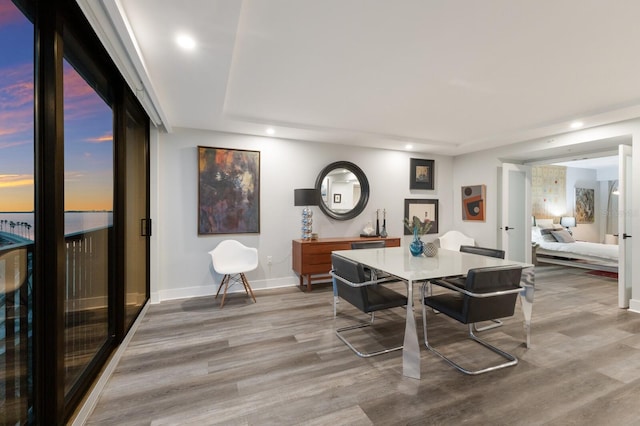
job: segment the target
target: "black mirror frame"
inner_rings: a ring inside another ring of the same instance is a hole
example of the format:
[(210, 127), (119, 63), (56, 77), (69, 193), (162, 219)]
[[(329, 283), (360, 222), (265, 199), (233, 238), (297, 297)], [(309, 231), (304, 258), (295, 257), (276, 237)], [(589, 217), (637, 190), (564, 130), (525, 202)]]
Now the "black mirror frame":
[(319, 207), (325, 215), (337, 220), (349, 220), (354, 218), (363, 212), (368, 202), (370, 189), (368, 179), (362, 170), (356, 165), (347, 161), (339, 161), (330, 164), (321, 171), (317, 178), (315, 187), (319, 194), (321, 194), (322, 183), (325, 177), (333, 170), (339, 168), (343, 168), (348, 170), (354, 174), (359, 180), (361, 188), (361, 195), (357, 204), (349, 211), (345, 213), (336, 213), (328, 208), (322, 199), (320, 200)]

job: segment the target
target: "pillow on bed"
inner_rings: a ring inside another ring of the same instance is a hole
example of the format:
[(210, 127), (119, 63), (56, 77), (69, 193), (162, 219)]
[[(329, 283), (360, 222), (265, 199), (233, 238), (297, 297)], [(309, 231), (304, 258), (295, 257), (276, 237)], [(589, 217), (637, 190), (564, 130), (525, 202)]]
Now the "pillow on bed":
[(567, 230), (563, 229), (561, 230), (555, 230), (551, 231), (551, 233), (555, 238), (558, 242), (565, 243), (573, 243), (576, 241), (575, 240), (572, 236)]
[(544, 229), (549, 229), (554, 228), (554, 226), (553, 219), (536, 219), (536, 224), (539, 228)]
[(555, 230), (551, 228), (547, 228), (549, 229), (542, 229), (540, 230), (541, 240), (545, 242), (556, 242), (558, 241), (555, 236), (554, 234)]

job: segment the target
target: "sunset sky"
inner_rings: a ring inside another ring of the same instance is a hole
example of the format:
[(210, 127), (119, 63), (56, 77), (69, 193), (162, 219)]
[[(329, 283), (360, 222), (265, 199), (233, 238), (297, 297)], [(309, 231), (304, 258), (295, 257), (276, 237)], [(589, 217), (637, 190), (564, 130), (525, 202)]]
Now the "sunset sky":
[[(32, 211), (34, 204), (33, 170), (34, 166), (34, 125), (33, 26), (9, 0), (0, 0), (0, 212)], [(66, 60), (64, 68), (65, 184), (65, 210), (111, 210), (113, 194), (112, 113), (110, 108), (80, 76)]]

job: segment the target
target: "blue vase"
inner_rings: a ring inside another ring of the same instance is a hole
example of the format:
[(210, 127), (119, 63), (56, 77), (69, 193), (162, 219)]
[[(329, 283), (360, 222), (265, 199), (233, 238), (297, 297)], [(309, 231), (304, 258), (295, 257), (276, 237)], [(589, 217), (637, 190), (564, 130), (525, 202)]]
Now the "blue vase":
[(423, 242), (418, 236), (417, 228), (414, 228), (414, 238), (412, 242), (410, 243), (409, 247), (410, 251), (413, 256), (420, 256), (423, 252), (424, 248), (424, 244)]

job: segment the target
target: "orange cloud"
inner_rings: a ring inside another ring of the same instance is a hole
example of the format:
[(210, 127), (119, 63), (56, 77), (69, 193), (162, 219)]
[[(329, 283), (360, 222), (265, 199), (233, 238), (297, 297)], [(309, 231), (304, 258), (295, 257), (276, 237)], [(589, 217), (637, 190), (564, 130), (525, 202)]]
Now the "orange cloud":
[(105, 135), (93, 138), (86, 139), (86, 142), (100, 144), (98, 143), (112, 142), (113, 138), (111, 133), (110, 133), (105, 134)]
[(33, 186), (34, 182), (33, 175), (23, 174), (5, 174), (0, 176), (0, 188), (11, 188), (25, 186)]

